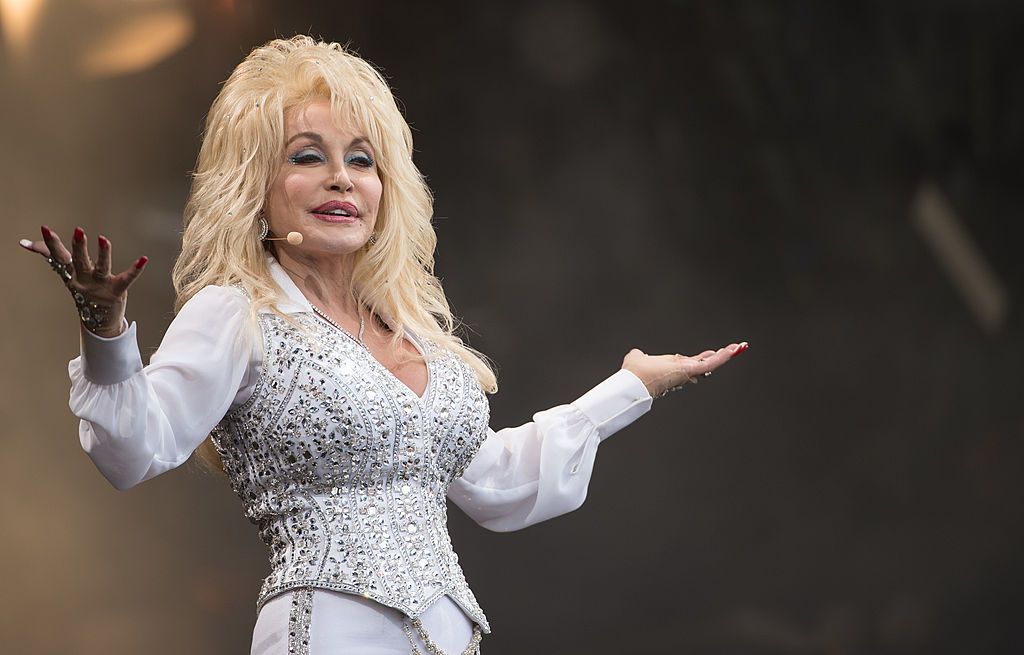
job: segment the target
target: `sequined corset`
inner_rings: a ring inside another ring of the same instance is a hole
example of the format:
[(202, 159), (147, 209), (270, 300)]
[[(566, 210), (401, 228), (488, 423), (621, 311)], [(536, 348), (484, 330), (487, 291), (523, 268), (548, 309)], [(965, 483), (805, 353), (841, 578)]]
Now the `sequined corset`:
[(461, 476), (486, 436), (490, 405), (470, 368), (458, 356), (425, 339), (418, 342), (427, 355), (428, 385), (421, 399), (350, 336), (307, 312), (291, 316), (311, 331), (308, 336), (273, 313), (261, 313), (264, 359), (259, 380), (250, 400), (227, 414), (211, 434), (234, 489), (270, 553), (271, 574), (263, 581), (256, 612), (276, 593), (300, 587), (318, 587), (359, 594), (416, 617), (443, 594), (449, 594), (486, 633), (490, 632), (487, 620), (468, 586), (447, 532), (446, 492), (451, 482)]

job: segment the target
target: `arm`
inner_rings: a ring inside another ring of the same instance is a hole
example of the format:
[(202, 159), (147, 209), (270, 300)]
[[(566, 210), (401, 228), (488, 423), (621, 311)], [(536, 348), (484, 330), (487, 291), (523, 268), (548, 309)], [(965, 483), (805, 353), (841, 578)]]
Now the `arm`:
[(70, 361), (68, 369), (72, 384), (69, 405), (73, 413), (81, 419), (79, 431), (81, 445), (105, 478), (118, 490), (125, 490), (185, 462), (229, 409), (250, 369), (254, 343), (248, 323), (248, 301), (238, 289), (208, 285), (187, 302), (175, 318), (147, 367), (143, 367), (137, 343), (135, 322), (114, 338), (104, 338), (82, 329), (81, 355)]
[(485, 528), (496, 531), (518, 530), (577, 509), (585, 500), (598, 446), (604, 440), (650, 410), (653, 399), (643, 382), (629, 370), (620, 370), (572, 403), (559, 406), (534, 414), (533, 421), (520, 426), (496, 431), (488, 429), (488, 436), (464, 474), (449, 487), (448, 497), (468, 515)]

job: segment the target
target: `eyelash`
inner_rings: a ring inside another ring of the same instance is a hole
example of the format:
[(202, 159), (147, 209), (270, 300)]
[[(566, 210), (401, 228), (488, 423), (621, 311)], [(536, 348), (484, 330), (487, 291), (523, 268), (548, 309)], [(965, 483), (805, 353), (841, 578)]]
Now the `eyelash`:
[[(293, 164), (302, 164), (319, 163), (325, 161), (324, 157), (318, 153), (300, 154), (289, 156), (289, 161)], [(367, 155), (357, 155), (348, 159), (363, 168), (371, 168), (374, 164), (374, 160)]]

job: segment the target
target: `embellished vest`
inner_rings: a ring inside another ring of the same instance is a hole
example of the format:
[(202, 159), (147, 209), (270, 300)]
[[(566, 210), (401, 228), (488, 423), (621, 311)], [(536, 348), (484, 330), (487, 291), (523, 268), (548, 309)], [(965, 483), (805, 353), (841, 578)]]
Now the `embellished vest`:
[(491, 629), (466, 581), (447, 531), (446, 493), (451, 482), (461, 476), (486, 437), (489, 414), (488, 400), (469, 366), (455, 354), (428, 340), (416, 339), (427, 357), (428, 385), (421, 399), (349, 335), (308, 312), (290, 316), (311, 331), (308, 336), (273, 313), (260, 313), (264, 359), (260, 376), (251, 398), (225, 416), (211, 435), (233, 487), (269, 551), (271, 572), (263, 582), (257, 602), (257, 613), (272, 596), (299, 587), (316, 587), (363, 595), (415, 618), (446, 593), (488, 634)]

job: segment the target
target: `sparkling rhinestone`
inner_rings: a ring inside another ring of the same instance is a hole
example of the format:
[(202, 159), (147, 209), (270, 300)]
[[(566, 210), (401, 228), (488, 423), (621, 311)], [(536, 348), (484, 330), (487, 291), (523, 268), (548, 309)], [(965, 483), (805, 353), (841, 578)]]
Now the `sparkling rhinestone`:
[[(268, 550), (271, 569), (259, 596), (262, 601), (297, 584), (353, 590), (369, 598), (371, 594), (395, 606), (420, 607), (432, 590), (447, 589), (465, 603), (475, 621), (485, 626), (486, 620), (469, 591), (446, 529), (445, 495), (449, 481), (459, 478), (487, 435), (488, 405), (483, 391), (472, 380), (473, 372), (455, 355), (445, 355), (430, 361), (431, 401), (413, 402), (412, 395), (350, 337), (306, 312), (292, 315), (308, 334), (269, 312), (260, 313), (265, 358), (261, 382), (245, 405), (230, 411), (212, 435), (234, 489), (242, 500), (245, 516), (258, 526)], [(427, 343), (426, 351), (437, 352)]]

